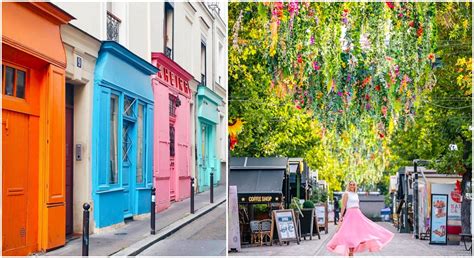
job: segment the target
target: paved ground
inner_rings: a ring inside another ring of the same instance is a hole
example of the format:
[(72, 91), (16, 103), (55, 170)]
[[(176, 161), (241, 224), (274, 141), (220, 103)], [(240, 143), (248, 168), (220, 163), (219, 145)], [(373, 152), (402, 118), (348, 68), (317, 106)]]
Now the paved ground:
[[(150, 236), (150, 218), (141, 220), (132, 221), (118, 229), (108, 232), (93, 234), (90, 237), (90, 242), (89, 255), (94, 256), (106, 256), (111, 255), (149, 236)], [(190, 215), (190, 200), (189, 198), (179, 202), (173, 203), (168, 209), (156, 214), (156, 227), (157, 233), (174, 222)], [(67, 243), (64, 247), (46, 253), (43, 255), (62, 256), (66, 255), (71, 256), (81, 256), (82, 239), (78, 238)], [(195, 210), (206, 209), (210, 207), (209, 198), (209, 191), (200, 193), (195, 196)], [(214, 189), (214, 200), (224, 198), (226, 194), (226, 185), (220, 185)]]
[[(470, 256), (470, 252), (466, 251), (462, 245), (449, 245), (445, 246), (439, 245), (429, 245), (429, 240), (421, 240), (413, 239), (411, 234), (404, 234), (396, 233), (396, 229), (390, 224), (380, 222), (381, 225), (395, 233), (393, 240), (382, 250), (380, 252), (372, 253), (368, 252), (357, 254), (355, 256)], [(298, 246), (296, 243), (292, 243), (288, 246), (285, 245), (281, 246), (276, 245), (272, 246), (254, 247), (243, 247), (240, 253), (229, 253), (230, 256), (242, 255), (245, 256), (304, 256), (338, 256), (326, 250), (325, 246), (335, 232), (335, 228), (332, 224), (327, 235), (323, 233), (321, 235), (321, 240), (313, 237), (313, 240), (303, 240)]]
[(222, 256), (226, 256), (226, 202), (218, 207), (186, 226), (176, 232), (170, 237), (158, 242), (149, 248), (143, 251), (139, 256)]

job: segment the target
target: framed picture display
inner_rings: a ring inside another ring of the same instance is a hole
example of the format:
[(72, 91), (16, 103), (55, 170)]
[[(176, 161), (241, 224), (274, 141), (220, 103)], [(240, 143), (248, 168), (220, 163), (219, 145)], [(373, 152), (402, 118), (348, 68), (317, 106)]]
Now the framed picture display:
[(431, 207), (430, 240), (430, 244), (434, 244), (445, 245), (447, 244), (447, 227), (448, 209), (447, 211), (448, 205), (448, 194), (431, 194)]

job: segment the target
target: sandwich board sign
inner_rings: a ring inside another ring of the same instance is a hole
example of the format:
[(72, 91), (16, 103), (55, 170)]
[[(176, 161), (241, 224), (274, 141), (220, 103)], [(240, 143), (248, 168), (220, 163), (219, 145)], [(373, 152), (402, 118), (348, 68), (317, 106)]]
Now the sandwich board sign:
[(272, 229), (270, 234), (270, 238), (272, 239), (276, 230), (277, 233), (280, 246), (283, 242), (287, 242), (296, 241), (299, 245), (299, 239), (295, 217), (294, 211), (291, 209), (285, 209), (283, 210), (274, 210), (272, 213)]

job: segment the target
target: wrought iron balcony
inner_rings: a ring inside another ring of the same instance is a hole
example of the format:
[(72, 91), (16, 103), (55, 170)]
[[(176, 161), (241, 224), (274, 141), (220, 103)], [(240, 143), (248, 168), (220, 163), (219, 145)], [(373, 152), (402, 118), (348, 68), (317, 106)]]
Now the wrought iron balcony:
[(165, 53), (164, 51), (165, 56), (166, 56), (170, 59), (172, 59), (172, 49), (168, 47), (165, 47)]
[(121, 22), (121, 20), (110, 12), (107, 12), (107, 40), (113, 40), (118, 42), (119, 40), (119, 30)]

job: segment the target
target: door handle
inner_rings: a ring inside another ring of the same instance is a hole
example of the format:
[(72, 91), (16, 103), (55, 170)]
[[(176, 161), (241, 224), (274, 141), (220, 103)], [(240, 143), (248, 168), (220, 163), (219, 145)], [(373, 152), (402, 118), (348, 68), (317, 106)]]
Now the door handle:
[(4, 119), (6, 120), (2, 120), (2, 125), (5, 125), (6, 134), (8, 137), (9, 133), (9, 123), (8, 116)]

